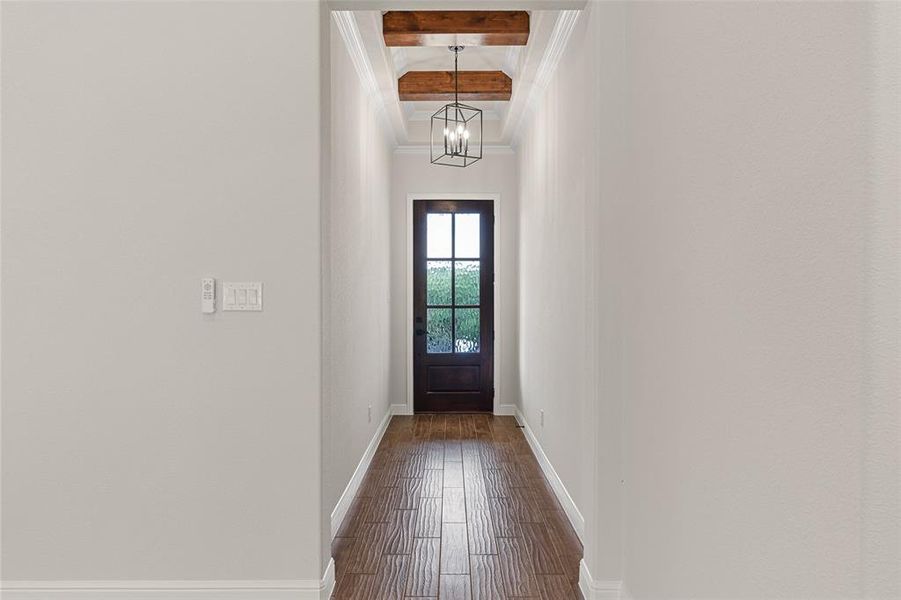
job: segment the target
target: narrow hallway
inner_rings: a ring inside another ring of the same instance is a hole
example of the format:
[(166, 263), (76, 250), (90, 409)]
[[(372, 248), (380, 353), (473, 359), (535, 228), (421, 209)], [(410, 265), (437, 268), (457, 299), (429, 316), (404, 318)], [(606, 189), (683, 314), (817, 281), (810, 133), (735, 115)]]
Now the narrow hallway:
[(337, 582), (333, 599), (395, 600), (408, 597), (449, 599), (502, 600), (508, 597), (565, 600), (582, 598), (578, 591), (578, 571), (583, 549), (514, 418), (479, 414), (451, 415), (394, 416), (333, 545)]

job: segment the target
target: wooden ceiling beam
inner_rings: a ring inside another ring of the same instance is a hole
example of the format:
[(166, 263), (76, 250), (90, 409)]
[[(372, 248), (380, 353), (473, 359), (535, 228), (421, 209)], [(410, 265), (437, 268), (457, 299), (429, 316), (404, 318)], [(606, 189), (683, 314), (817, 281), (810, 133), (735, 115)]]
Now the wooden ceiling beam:
[[(398, 93), (400, 101), (450, 101), (454, 99), (454, 73), (450, 71), (411, 71), (402, 76), (398, 81)], [(494, 100), (509, 101), (512, 94), (512, 79), (502, 71), (459, 71), (459, 99), (463, 101), (484, 100)]]
[(527, 44), (530, 30), (529, 14), (525, 11), (390, 11), (383, 14), (383, 34), (386, 46), (448, 46), (453, 45), (476, 46), (514, 46)]

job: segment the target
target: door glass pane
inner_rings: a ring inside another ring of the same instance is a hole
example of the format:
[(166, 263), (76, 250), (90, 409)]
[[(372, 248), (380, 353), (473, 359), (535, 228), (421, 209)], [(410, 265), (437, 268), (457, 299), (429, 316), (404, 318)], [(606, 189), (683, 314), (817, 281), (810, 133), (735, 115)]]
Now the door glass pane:
[(451, 261), (427, 261), (427, 304), (432, 305), (452, 305), (451, 288)]
[(455, 261), (455, 291), (456, 295), (455, 300), (455, 305), (478, 305), (480, 301), (480, 265), (479, 261)]
[(453, 215), (449, 213), (428, 213), (427, 218), (427, 258), (451, 258), (452, 224)]
[(480, 309), (476, 308), (464, 308), (455, 310), (455, 320), (456, 330), (455, 351), (462, 353), (474, 353), (479, 352), (480, 348), (479, 340), (480, 322)]
[(452, 350), (452, 309), (448, 308), (429, 308), (427, 311), (427, 353), (450, 353)]
[(455, 258), (480, 258), (480, 214), (473, 214), (460, 213), (455, 215)]

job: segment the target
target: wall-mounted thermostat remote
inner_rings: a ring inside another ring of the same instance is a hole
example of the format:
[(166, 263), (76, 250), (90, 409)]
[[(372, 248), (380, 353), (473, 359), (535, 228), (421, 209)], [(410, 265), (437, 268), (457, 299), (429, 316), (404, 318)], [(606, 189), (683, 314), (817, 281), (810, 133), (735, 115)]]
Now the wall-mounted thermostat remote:
[(211, 278), (203, 278), (201, 284), (201, 299), (202, 297), (201, 307), (202, 313), (209, 314), (214, 313), (216, 309), (215, 305), (216, 287), (215, 279)]

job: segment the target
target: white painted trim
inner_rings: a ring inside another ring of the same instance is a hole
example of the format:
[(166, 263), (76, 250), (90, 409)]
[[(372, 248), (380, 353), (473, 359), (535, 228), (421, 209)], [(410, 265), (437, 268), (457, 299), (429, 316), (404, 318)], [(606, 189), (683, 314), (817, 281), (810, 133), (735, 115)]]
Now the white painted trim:
[(624, 600), (622, 581), (608, 581), (594, 580), (584, 560), (584, 559), (580, 561), (579, 582), (579, 588), (585, 600)]
[(582, 515), (544, 451), (521, 411), (516, 409), (516, 419), (523, 429), (524, 434), (543, 471), (545, 476), (551, 485), (569, 520), (580, 540), (584, 543), (584, 535), (585, 523)]
[[(391, 420), (394, 415), (404, 415), (411, 414), (406, 404), (391, 404), (369, 443), (352, 476), (331, 514), (330, 519), (331, 539), (335, 538), (349, 509), (363, 479), (371, 463), (372, 459)], [(335, 565), (330, 565), (333, 571)]]
[(335, 563), (333, 558), (330, 559), (320, 584), (320, 600), (330, 600), (336, 584)]
[[(586, 5), (588, 0), (453, 0), (453, 10), (527, 10), (536, 11), (570, 9), (583, 9)], [(377, 11), (400, 10), (447, 10), (449, 5), (448, 0), (330, 0), (329, 4), (335, 10), (362, 10)]]
[[(407, 119), (411, 122), (430, 122), (436, 111), (431, 104), (429, 109), (417, 109), (414, 107), (407, 111)], [(501, 115), (498, 111), (486, 107), (482, 109), (482, 118), (483, 122), (496, 121), (501, 121)], [(413, 104), (411, 101), (407, 104)]]
[(331, 514), (330, 518), (331, 538), (335, 538), (355, 497), (374, 455), (394, 413), (393, 408), (397, 405), (392, 405), (386, 412), (358, 464), (351, 478)]
[(331, 13), (362, 85), (364, 94), (375, 105), (375, 111), (384, 121), (386, 128), (391, 134), (394, 145), (399, 143), (398, 134), (389, 116), (378, 81), (365, 48), (363, 40), (353, 12), (336, 10)]
[(503, 330), (501, 318), (501, 306), (502, 302), (500, 292), (502, 279), (500, 250), (501, 246), (501, 194), (443, 193), (416, 193), (407, 195), (406, 206), (406, 289), (405, 297), (406, 309), (406, 350), (405, 367), (407, 375), (406, 380), (406, 390), (408, 414), (414, 414), (413, 357), (413, 271), (413, 200), (493, 200), (494, 218), (494, 268), (495, 282), (494, 323), (495, 329), (494, 352), (494, 381), (495, 393), (493, 409), (495, 414), (499, 407), (502, 394), (500, 375), (501, 375)]
[(334, 562), (330, 561), (322, 580), (150, 580), (4, 581), (0, 585), (0, 595), (5, 600), (326, 600), (330, 597), (334, 583)]
[(520, 127), (525, 118), (532, 110), (547, 88), (559, 64), (581, 12), (580, 10), (561, 10), (558, 14), (553, 30), (535, 74), (522, 110), (514, 117), (512, 121), (508, 119), (504, 126), (504, 139), (512, 139), (514, 146), (518, 145), (521, 136)]
[(516, 416), (518, 408), (515, 404), (496, 404), (494, 414), (500, 416)]
[[(427, 145), (414, 145), (399, 145), (394, 149), (395, 154), (405, 154), (428, 155), (431, 148)], [(489, 145), (487, 144), (483, 146), (483, 155), (514, 154), (514, 147), (507, 145)]]
[(407, 404), (391, 404), (392, 415), (410, 415), (414, 414), (409, 408)]

